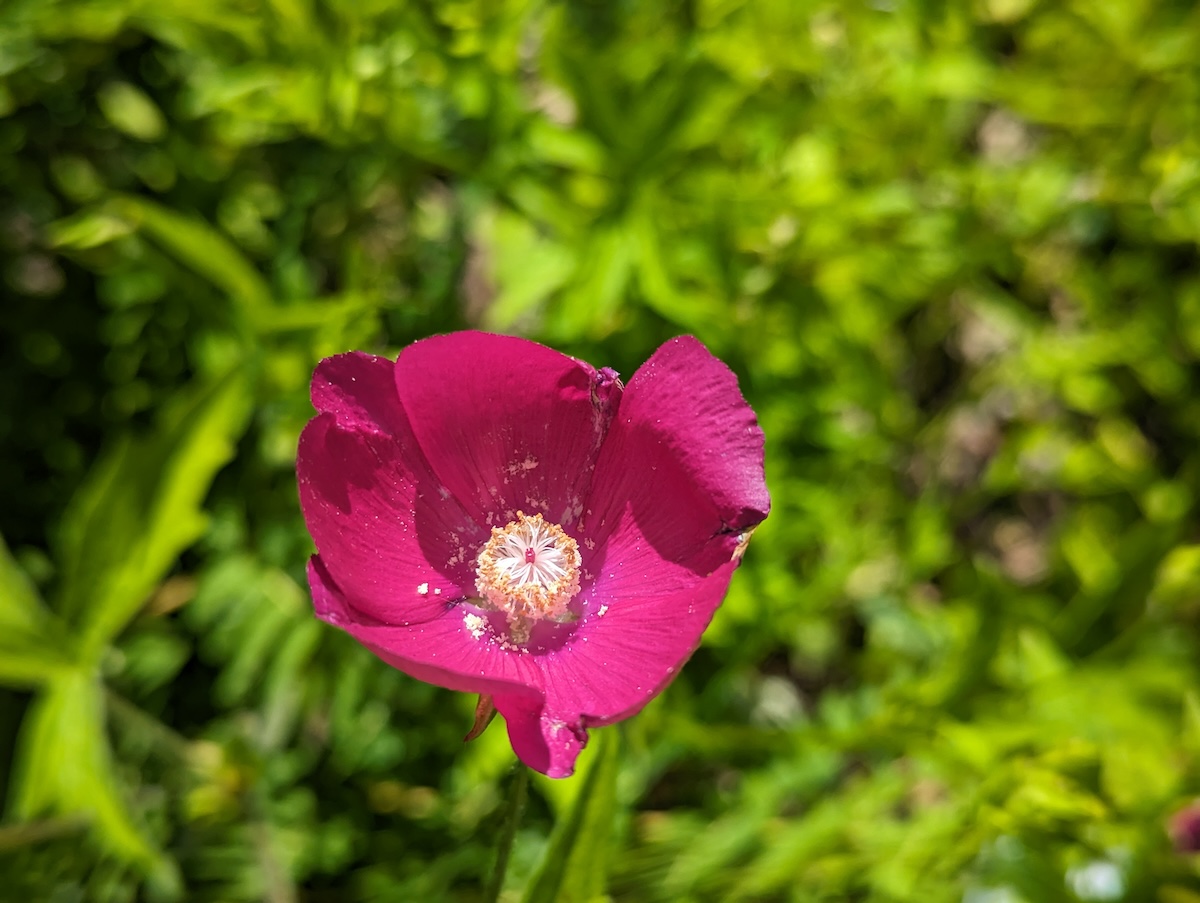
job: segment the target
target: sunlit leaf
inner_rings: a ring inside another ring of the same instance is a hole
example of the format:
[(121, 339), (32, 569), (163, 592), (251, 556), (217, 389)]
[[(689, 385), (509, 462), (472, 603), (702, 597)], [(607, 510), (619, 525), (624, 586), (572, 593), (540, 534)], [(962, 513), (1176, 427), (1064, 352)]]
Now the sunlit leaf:
[(129, 82), (109, 82), (98, 92), (98, 101), (102, 112), (113, 126), (131, 136), (144, 141), (152, 141), (161, 137), (166, 128), (166, 121), (161, 111), (145, 93)]
[(246, 306), (248, 313), (270, 302), (272, 295), (269, 285), (253, 265), (228, 239), (208, 224), (196, 217), (178, 212), (140, 197), (124, 196), (109, 201), (107, 211), (133, 224), (183, 263), (224, 291), (235, 301)]
[(215, 472), (229, 459), (246, 421), (247, 409), (244, 378), (233, 374), (180, 396), (163, 413), (152, 435), (121, 440), (102, 457), (68, 509), (58, 546), (64, 574), (59, 600), (61, 613), (80, 626), (84, 655), (94, 660), (146, 600), (154, 586), (163, 578), (181, 551), (197, 539), (207, 523), (201, 506)]
[(21, 686), (34, 684), (52, 677), (70, 664), (71, 643), (63, 627), (43, 604), (36, 590), (0, 538), (0, 682)]
[(166, 874), (172, 868), (148, 842), (142, 829), (132, 819), (116, 778), (106, 735), (103, 689), (94, 676), (77, 669), (60, 675), (35, 702), (22, 726), (17, 765), (21, 778), (10, 804), (12, 815), (21, 820), (48, 814), (86, 816), (91, 822), (96, 835), (108, 849), (144, 870)]
[(595, 731), (588, 754), (592, 760), (569, 809), (559, 819), (539, 867), (523, 898), (524, 903), (590, 903), (601, 898), (605, 891), (608, 865), (608, 851), (617, 809), (617, 778), (619, 770), (620, 735), (616, 729)]

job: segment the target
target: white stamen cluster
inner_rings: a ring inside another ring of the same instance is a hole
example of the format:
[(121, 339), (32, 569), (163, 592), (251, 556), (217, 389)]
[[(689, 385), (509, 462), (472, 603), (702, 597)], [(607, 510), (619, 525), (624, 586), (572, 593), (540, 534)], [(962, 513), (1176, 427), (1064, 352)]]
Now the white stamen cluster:
[(496, 526), (478, 556), (476, 586), (485, 607), (504, 612), (514, 641), (526, 642), (532, 623), (543, 619), (564, 620), (569, 617), (567, 607), (580, 588), (581, 559), (577, 543), (556, 524), (546, 521), (540, 513), (529, 517), (518, 510), (516, 519), (502, 528)]

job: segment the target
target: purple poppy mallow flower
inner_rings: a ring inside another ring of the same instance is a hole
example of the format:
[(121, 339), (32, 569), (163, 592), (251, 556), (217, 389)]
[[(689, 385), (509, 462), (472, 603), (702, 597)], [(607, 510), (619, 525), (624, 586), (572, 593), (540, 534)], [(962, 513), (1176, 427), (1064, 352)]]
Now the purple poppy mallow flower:
[(1200, 798), (1181, 808), (1170, 817), (1167, 824), (1167, 829), (1175, 851), (1181, 854), (1189, 855), (1200, 852)]
[(569, 776), (590, 728), (617, 722), (638, 712), (669, 683), (697, 646), (726, 591), (752, 532), (770, 510), (763, 470), (763, 434), (731, 371), (693, 337), (678, 337), (661, 346), (624, 386), (611, 369), (598, 369), (526, 339), (464, 331), (421, 340), (405, 348), (395, 361), (354, 351), (320, 362), (311, 383), (316, 414), (300, 437), (297, 464), (301, 508), (318, 550), (307, 570), (317, 616), (345, 630), (387, 663), (422, 681), (484, 696), (505, 719), (513, 750), (527, 765), (554, 778)]

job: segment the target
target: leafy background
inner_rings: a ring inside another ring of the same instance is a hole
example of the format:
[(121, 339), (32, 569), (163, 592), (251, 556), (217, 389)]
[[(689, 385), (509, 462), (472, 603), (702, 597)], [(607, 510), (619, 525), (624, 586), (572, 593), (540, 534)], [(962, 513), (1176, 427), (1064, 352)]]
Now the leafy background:
[(628, 375), (667, 336), (693, 331), (734, 368), (766, 431), (773, 507), (700, 651), (663, 697), (626, 726), (596, 732), (576, 779), (535, 782), (506, 886), (506, 899), (654, 901), (1200, 901), (1200, 863), (1172, 850), (1165, 819), (1200, 791), (1200, 529), (1200, 11), (1179, 0), (882, 0), (872, 3), (807, 0), (209, 0), (7, 0), (0, 8), (0, 611), (0, 897), (26, 901), (478, 900), (491, 863), (512, 757), (499, 726), (463, 748), (474, 701), (406, 679), (311, 617), (301, 568), (311, 547), (298, 513), (292, 464), (314, 362), (349, 347), (389, 353), (426, 334), (472, 326), (527, 335)]

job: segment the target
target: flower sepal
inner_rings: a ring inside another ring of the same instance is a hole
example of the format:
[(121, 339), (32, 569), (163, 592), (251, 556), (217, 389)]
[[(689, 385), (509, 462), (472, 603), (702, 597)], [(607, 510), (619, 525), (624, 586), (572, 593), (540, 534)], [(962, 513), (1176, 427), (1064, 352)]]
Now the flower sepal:
[(475, 710), (473, 725), (464, 738), (464, 744), (479, 737), (495, 718), (497, 711), (494, 705), (492, 696), (488, 694), (480, 694)]

